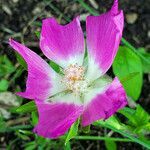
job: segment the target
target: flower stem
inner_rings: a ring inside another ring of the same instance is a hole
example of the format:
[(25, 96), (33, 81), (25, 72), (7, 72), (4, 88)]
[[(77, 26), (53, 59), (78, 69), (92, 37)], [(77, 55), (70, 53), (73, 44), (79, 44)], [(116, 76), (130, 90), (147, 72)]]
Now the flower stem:
[(123, 142), (135, 142), (127, 138), (119, 138), (109, 137), (103, 136), (105, 137), (97, 136), (75, 136), (74, 139), (81, 140), (106, 140), (110, 141)]
[(97, 12), (83, 1), (84, 0), (77, 0), (82, 6), (84, 8), (90, 13), (93, 15), (97, 16), (98, 15), (100, 14)]

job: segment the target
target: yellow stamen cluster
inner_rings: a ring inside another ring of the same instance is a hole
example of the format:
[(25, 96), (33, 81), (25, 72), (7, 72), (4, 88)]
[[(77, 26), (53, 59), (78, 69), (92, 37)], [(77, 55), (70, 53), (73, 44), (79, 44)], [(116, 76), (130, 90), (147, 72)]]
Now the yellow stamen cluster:
[(84, 67), (80, 66), (79, 66), (76, 64), (72, 65), (72, 64), (68, 66), (66, 70), (65, 68), (64, 74), (65, 72), (65, 77), (69, 80), (75, 81), (79, 80), (83, 80), (84, 75), (84, 71), (85, 71)]
[(65, 74), (64, 78), (62, 82), (65, 83), (65, 84), (67, 88), (68, 89), (74, 92), (75, 93), (83, 92), (81, 91), (84, 90), (85, 87), (86, 89), (87, 84), (85, 80), (84, 79), (85, 68), (82, 66), (77, 65), (79, 64), (74, 64), (72, 65), (73, 64), (69, 65), (64, 71), (64, 75)]

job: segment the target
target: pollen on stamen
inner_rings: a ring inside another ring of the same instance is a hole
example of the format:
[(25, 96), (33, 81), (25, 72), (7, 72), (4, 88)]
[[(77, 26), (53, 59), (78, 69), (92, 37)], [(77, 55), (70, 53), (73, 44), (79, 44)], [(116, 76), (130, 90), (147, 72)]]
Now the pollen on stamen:
[(72, 64), (68, 66), (64, 71), (64, 77), (62, 83), (64, 83), (67, 89), (72, 91), (72, 92), (76, 94), (85, 92), (85, 91), (87, 87), (87, 83), (84, 79), (85, 69), (83, 66), (79, 66), (78, 64)]
[(72, 65), (72, 64), (68, 66), (66, 70), (65, 68), (64, 74), (65, 72), (65, 77), (69, 80), (75, 81), (79, 80), (83, 80), (85, 70), (83, 66), (79, 66), (76, 64)]

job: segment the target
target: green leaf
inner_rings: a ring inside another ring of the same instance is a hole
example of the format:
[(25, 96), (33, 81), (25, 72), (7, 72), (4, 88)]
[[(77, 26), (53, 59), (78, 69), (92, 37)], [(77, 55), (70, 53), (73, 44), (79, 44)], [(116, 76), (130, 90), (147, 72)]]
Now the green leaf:
[(131, 50), (138, 56), (139, 56), (140, 59), (148, 63), (149, 63), (150, 59), (149, 61), (146, 57), (142, 57), (144, 56), (133, 46), (125, 39), (123, 37), (121, 40), (123, 44)]
[(107, 141), (109, 140), (105, 140), (105, 145), (107, 150), (117, 150), (117, 146), (115, 142), (113, 141), (109, 141), (111, 140)]
[(139, 72), (134, 72), (132, 73), (131, 73), (124, 77), (120, 79), (120, 81), (122, 84), (126, 84), (124, 83), (127, 82), (127, 81), (132, 79), (136, 77), (138, 74), (139, 76)]
[(52, 61), (50, 61), (49, 64), (53, 69), (55, 72), (62, 74), (62, 69), (59, 65)]
[(37, 124), (38, 122), (38, 116), (37, 111), (33, 111), (31, 114), (32, 120), (32, 124), (33, 126)]
[[(147, 53), (145, 49), (143, 48), (139, 48), (138, 51), (145, 59), (141, 59), (144, 73), (150, 73), (150, 53)], [(147, 60), (149, 61), (144, 61)]]
[(71, 150), (71, 146), (70, 142), (67, 142), (65, 146), (64, 145), (64, 150)]
[(80, 119), (78, 119), (71, 127), (67, 136), (66, 140), (65, 141), (65, 145), (73, 138), (77, 135), (78, 131), (78, 127), (80, 122)]
[(26, 135), (23, 134), (18, 131), (16, 131), (16, 135), (23, 140), (30, 140), (30, 138)]
[(132, 74), (137, 74), (134, 77), (127, 81), (122, 83), (128, 95), (129, 96), (136, 100), (139, 98), (141, 92), (142, 84), (142, 79), (143, 75), (142, 64), (140, 58), (133, 52), (128, 48), (124, 46), (121, 46), (119, 49), (119, 50), (113, 64), (113, 71), (114, 73), (120, 80), (126, 77), (126, 76), (130, 76)]
[(136, 124), (135, 124), (137, 127), (141, 125), (144, 125), (148, 123), (150, 118), (149, 114), (139, 105), (138, 105), (135, 112), (134, 116), (136, 120)]
[(90, 125), (86, 126), (82, 128), (83, 133), (87, 133), (86, 134), (90, 132)]
[(2, 55), (4, 56), (0, 56), (0, 77), (4, 76), (8, 74), (10, 74), (15, 71), (15, 68), (11, 62), (7, 57), (6, 55)]
[(40, 145), (45, 146), (47, 142), (47, 140), (49, 140), (49, 144), (50, 143), (50, 139), (46, 139), (46, 138), (39, 136), (38, 135), (36, 142), (37, 140), (37, 144)]
[(35, 150), (36, 148), (36, 142), (34, 141), (30, 142), (27, 142), (25, 145), (25, 150)]
[(20, 133), (27, 135), (33, 135), (33, 132), (26, 130), (19, 130)]
[(140, 135), (145, 135), (150, 133), (150, 115), (139, 105), (138, 104), (136, 110), (129, 108), (125, 107), (124, 109), (120, 110), (119, 109), (119, 113), (120, 113), (125, 116), (128, 120), (127, 119), (126, 127), (135, 134)]
[(35, 31), (35, 33), (38, 39), (40, 39), (40, 32), (39, 31)]
[(0, 133), (4, 133), (6, 131), (7, 127), (5, 122), (1, 116), (0, 117)]
[(123, 127), (122, 125), (118, 119), (117, 117), (113, 116), (111, 117), (107, 120), (108, 125), (109, 124), (110, 124), (119, 130), (120, 129), (124, 129), (124, 125)]
[(122, 109), (118, 111), (121, 112), (119, 111), (123, 112), (123, 111), (128, 113), (130, 113), (128, 114), (133, 115), (135, 113), (135, 109), (129, 108), (130, 107), (125, 107)]
[(120, 110), (119, 109), (119, 113), (120, 113), (126, 117), (127, 119), (128, 117), (128, 121), (132, 122), (132, 124), (136, 124), (136, 121), (134, 116), (135, 112), (135, 110), (125, 107), (126, 108), (124, 108)]
[(146, 127), (149, 122), (150, 118), (150, 117), (148, 113), (139, 105), (138, 104), (136, 110), (134, 110), (130, 108), (126, 109), (128, 108), (125, 108), (121, 110), (118, 111), (127, 118), (128, 118), (129, 125), (130, 125), (135, 128), (139, 128), (140, 126), (144, 127), (144, 124)]
[(7, 91), (8, 87), (9, 87), (9, 82), (7, 80), (3, 79), (1, 80), (0, 81), (0, 91)]
[(27, 70), (27, 65), (25, 61), (21, 56), (20, 54), (16, 53), (17, 61), (18, 61), (20, 65), (22, 65), (25, 70)]
[(2, 125), (0, 122), (0, 128), (1, 126), (0, 131), (1, 133), (2, 131), (2, 133), (16, 131), (22, 129), (30, 129), (33, 127), (29, 125), (17, 125), (12, 127), (8, 127), (8, 125), (7, 124), (3, 122)]
[(32, 102), (29, 102), (21, 106), (16, 109), (16, 112), (21, 113), (26, 113), (34, 111), (38, 110), (37, 109), (37, 108), (34, 101), (30, 101)]
[(141, 136), (139, 136), (135, 134), (130, 131), (127, 130), (125, 126), (121, 125), (123, 126), (120, 126), (120, 128), (116, 128), (115, 124), (112, 124), (112, 117), (111, 117), (105, 121), (98, 121), (94, 123), (94, 125), (102, 127), (105, 127), (114, 131), (115, 132), (116, 132), (130, 139), (134, 142), (138, 143), (143, 146), (149, 149), (150, 149), (150, 141), (145, 138)]

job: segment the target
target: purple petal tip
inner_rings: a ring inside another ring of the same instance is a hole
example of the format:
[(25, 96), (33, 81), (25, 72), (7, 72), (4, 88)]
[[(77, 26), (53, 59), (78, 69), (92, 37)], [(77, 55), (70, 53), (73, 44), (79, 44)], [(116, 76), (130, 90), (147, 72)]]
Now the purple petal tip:
[(118, 0), (114, 0), (113, 7), (112, 5), (111, 11), (115, 16), (118, 12)]
[(10, 46), (13, 40), (12, 38), (9, 38), (9, 44)]

